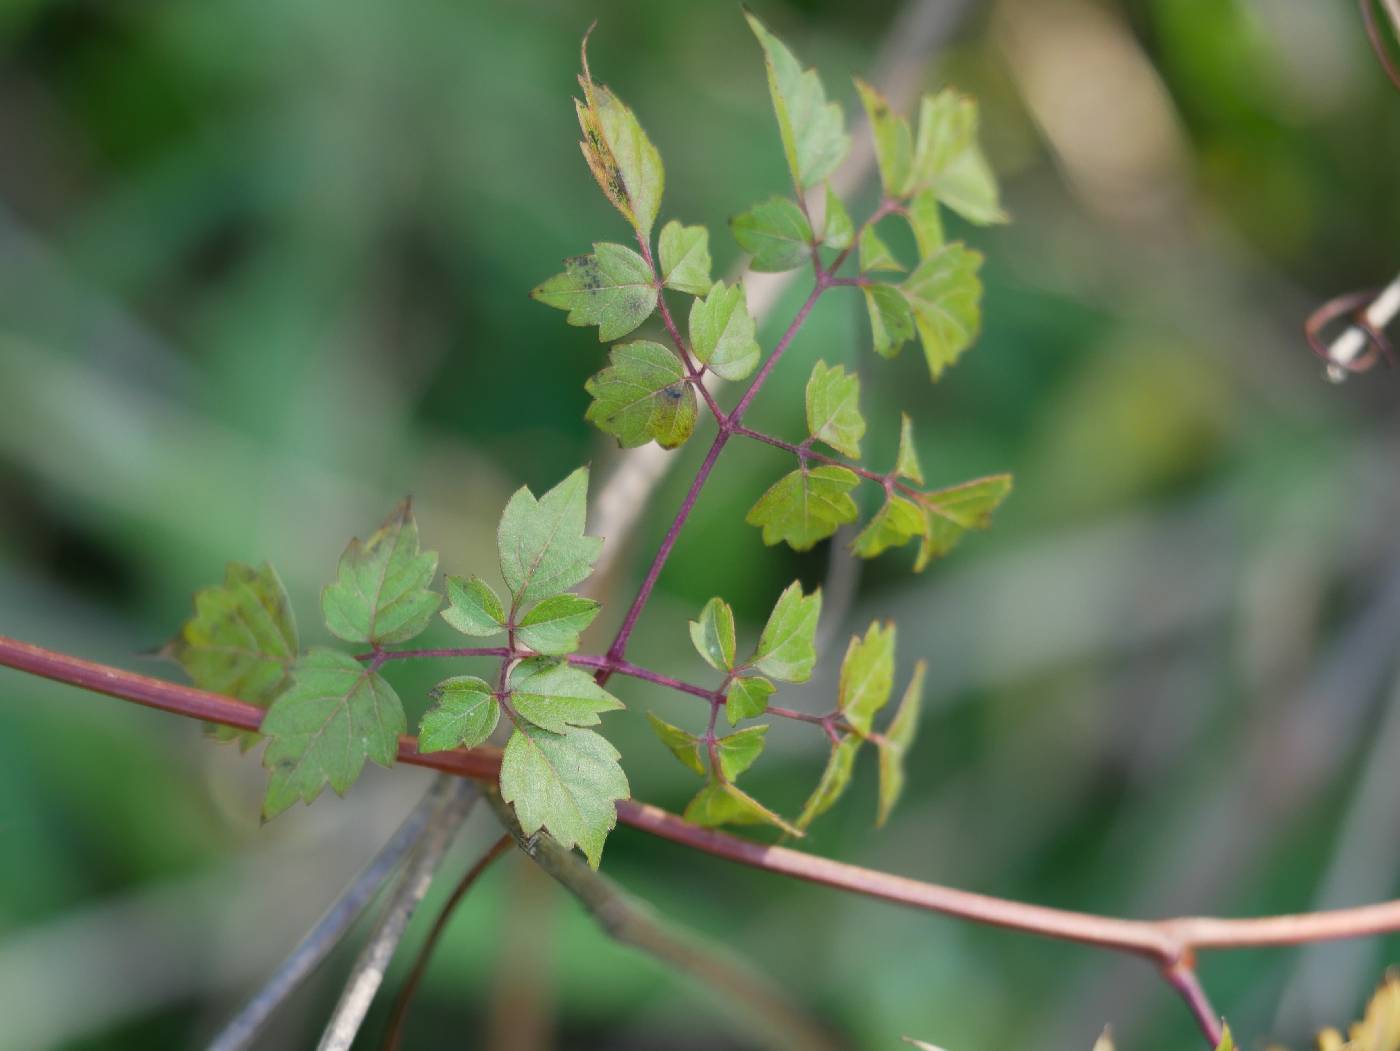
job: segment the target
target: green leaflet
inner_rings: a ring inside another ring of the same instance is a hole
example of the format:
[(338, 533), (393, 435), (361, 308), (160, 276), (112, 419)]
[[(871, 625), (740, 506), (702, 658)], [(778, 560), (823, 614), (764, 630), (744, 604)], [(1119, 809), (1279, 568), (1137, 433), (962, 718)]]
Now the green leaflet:
[(762, 528), (764, 544), (772, 545), (785, 540), (794, 550), (804, 551), (833, 534), (840, 525), (855, 520), (859, 512), (849, 493), (859, 482), (858, 476), (844, 467), (824, 465), (812, 469), (804, 465), (778, 480), (753, 506), (745, 517), (748, 523)]
[(892, 358), (898, 354), (904, 344), (914, 336), (914, 318), (904, 294), (896, 287), (885, 283), (861, 286), (871, 323), (873, 349), (883, 357)]
[(850, 783), (855, 757), (863, 740), (857, 735), (847, 734), (833, 747), (818, 784), (805, 803), (795, 822), (796, 826), (803, 829), (808, 828), (813, 820), (831, 808), (845, 792)]
[(870, 122), (877, 163), (886, 197), (903, 197), (908, 191), (913, 174), (914, 142), (907, 120), (891, 111), (889, 104), (882, 94), (857, 77), (855, 83)]
[(840, 251), (849, 247), (854, 236), (854, 225), (844, 204), (828, 183), (825, 194), (825, 207), (820, 238), (821, 244), (828, 248)]
[(897, 475), (920, 485), (925, 483), (913, 435), (912, 422), (907, 413), (901, 413), (901, 431), (897, 457), (894, 470)]
[(946, 89), (935, 96), (925, 96), (921, 102), (917, 140), (915, 148), (913, 189), (932, 189), (940, 201), (972, 223), (980, 225), (1005, 222), (1007, 217), (1000, 207), (995, 179), (976, 140), (978, 118), (975, 100)]
[(860, 382), (858, 376), (846, 373), (842, 365), (828, 366), (820, 359), (815, 365), (806, 387), (805, 397), (807, 422), (810, 435), (824, 442), (832, 448), (853, 458), (860, 457), (860, 441), (866, 431), (866, 423), (859, 409)]
[[(264, 707), (282, 690), (299, 649), (298, 634), (290, 603), (281, 580), (269, 563), (256, 568), (237, 561), (226, 564), (224, 584), (199, 590), (194, 597), (194, 616), (185, 623), (179, 634), (162, 648), (161, 654), (179, 663), (195, 686)], [(259, 739), (256, 733), (212, 724), (208, 731), (219, 740), (237, 740), (245, 752)]]
[(449, 606), (440, 615), (453, 628), (466, 635), (474, 637), (490, 637), (505, 631), (506, 614), (499, 598), (491, 587), (478, 577), (474, 576), (469, 579), (451, 576), (445, 578)]
[(892, 721), (881, 739), (876, 741), (879, 763), (878, 809), (876, 823), (877, 827), (883, 827), (902, 792), (905, 781), (904, 758), (916, 735), (922, 704), (923, 684), (927, 665), (921, 660), (916, 663), (913, 675), (903, 695)]
[(951, 365), (972, 342), (979, 328), (982, 285), (977, 275), (982, 256), (957, 242), (945, 245), (923, 261), (900, 286), (913, 314), (932, 378), (936, 380), (947, 366)]
[(937, 194), (932, 190), (925, 190), (914, 196), (905, 211), (905, 218), (915, 238), (917, 249), (921, 260), (933, 255), (945, 243), (942, 221)]
[(600, 342), (609, 342), (631, 333), (655, 311), (659, 295), (651, 269), (639, 254), (624, 245), (595, 242), (593, 254), (566, 259), (563, 272), (547, 280), (532, 291), (531, 296), (544, 304), (568, 311), (566, 323), (580, 327), (598, 325)]
[(805, 265), (812, 256), (814, 236), (807, 219), (796, 203), (789, 199), (773, 197), (730, 219), (731, 230), (740, 247), (752, 256), (751, 269), (764, 272), (781, 272)]
[(585, 417), (605, 432), (614, 435), (622, 447), (637, 447), (654, 440), (664, 448), (673, 448), (683, 443), (692, 433), (697, 418), (697, 398), (678, 357), (662, 345), (646, 340), (614, 346), (610, 354), (611, 365), (588, 380), (584, 387), (593, 398)]
[(711, 287), (711, 260), (708, 243), (708, 230), (702, 226), (685, 226), (674, 219), (663, 225), (659, 239), (659, 262), (663, 284), (668, 288), (698, 296), (706, 293)]
[(437, 570), (437, 553), (420, 551), (418, 531), (408, 500), (403, 501), (366, 543), (353, 538), (340, 558), (337, 579), (322, 591), (322, 609), (326, 625), (333, 634), (346, 641), (380, 645), (407, 641), (424, 631), (442, 599), (428, 588)]
[(547, 597), (530, 609), (517, 625), (516, 638), (520, 643), (539, 654), (556, 656), (574, 652), (579, 648), (580, 634), (597, 616), (600, 606), (595, 600), (568, 593)]
[(579, 79), (585, 98), (574, 103), (583, 135), (580, 145), (587, 163), (603, 193), (635, 228), (641, 238), (648, 239), (659, 207), (664, 185), (664, 170), (658, 153), (630, 109), (604, 86), (593, 82), (588, 68), (585, 36), (582, 59), (583, 72)]
[(700, 738), (671, 724), (648, 712), (647, 717), (652, 728), (658, 737), (681, 763), (696, 773), (703, 776), (707, 772), (702, 754), (702, 743)]
[(768, 81), (787, 162), (799, 193), (821, 181), (841, 163), (851, 142), (845, 131), (844, 116), (838, 103), (828, 103), (822, 83), (814, 70), (803, 70), (791, 51), (753, 15), (746, 11), (746, 18), (764, 50)]
[(801, 837), (803, 832), (732, 784), (712, 780), (688, 804), (683, 814), (686, 820), (705, 827), (715, 827), (723, 825), (768, 824), (796, 837)]
[(769, 698), (775, 691), (774, 685), (767, 679), (761, 676), (740, 676), (733, 679), (726, 694), (726, 715), (731, 726), (745, 719), (758, 717), (766, 711)]
[(513, 806), (524, 835), (530, 836), (545, 828), (564, 848), (579, 847), (596, 870), (607, 835), (616, 823), (616, 800), (629, 798), (630, 790), (626, 776), (618, 762), (619, 754), (603, 737), (590, 730), (577, 729), (561, 736), (525, 723), (514, 731), (503, 753), (500, 778), (501, 797)]
[(1228, 1025), (1225, 1025), (1220, 1042), (1217, 1046), (1216, 1051), (1236, 1051), (1236, 1045)]
[(271, 774), (262, 811), (269, 820), (299, 800), (311, 803), (327, 783), (341, 795), (356, 781), (367, 758), (387, 767), (396, 759), (399, 735), (407, 729), (401, 701), (386, 680), (348, 655), (326, 649), (314, 649), (297, 661), (291, 672), (292, 684), (272, 703), (261, 729), (268, 742), (262, 762)]
[(810, 678), (816, 659), (814, 641), (820, 615), (822, 598), (820, 588), (815, 589), (811, 595), (804, 595), (800, 582), (794, 581), (780, 596), (763, 630), (752, 661), (753, 666), (768, 676), (787, 682), (803, 682)]
[(500, 709), (493, 687), (479, 677), (464, 675), (445, 679), (429, 692), (437, 703), (424, 714), (420, 723), (418, 743), (419, 751), (425, 753), (447, 750), (461, 746), (470, 748), (479, 746), (488, 739), (499, 721)]
[(874, 226), (866, 226), (860, 237), (858, 248), (859, 269), (864, 273), (883, 271), (902, 272), (905, 268), (896, 258), (885, 242), (878, 234)]
[(692, 350), (699, 361), (721, 378), (733, 381), (744, 379), (753, 372), (760, 358), (760, 349), (754, 337), (755, 323), (747, 308), (745, 293), (741, 285), (727, 286), (718, 281), (705, 297), (693, 301), (689, 317), (689, 332)]
[(600, 722), (599, 713), (621, 709), (624, 705), (596, 683), (591, 675), (564, 662), (541, 658), (529, 658), (520, 662), (511, 672), (509, 678), (510, 702), (516, 713), (536, 726), (556, 734), (570, 734), (571, 728), (596, 725)]
[(874, 558), (889, 548), (902, 546), (912, 540), (925, 535), (927, 531), (926, 512), (922, 507), (901, 496), (889, 493), (882, 507), (856, 537), (852, 544), (852, 550), (861, 557)]
[(1010, 493), (1014, 481), (1009, 474), (999, 474), (971, 481), (955, 486), (923, 494), (922, 501), (927, 511), (928, 530), (921, 544), (915, 566), (916, 571), (922, 571), (932, 558), (946, 555), (969, 530), (986, 528), (990, 523), (990, 517)]
[(498, 531), (498, 541), (502, 574), (514, 598), (513, 609), (528, 608), (543, 598), (566, 591), (589, 575), (601, 549), (602, 539), (584, 536), (589, 470), (585, 467), (576, 470), (537, 500), (526, 486), (517, 490), (504, 510)]
[(708, 601), (702, 610), (699, 619), (690, 622), (690, 635), (697, 652), (713, 668), (724, 671), (733, 670), (736, 648), (735, 625), (732, 608), (720, 598), (716, 597)]
[(724, 780), (733, 781), (753, 765), (763, 751), (769, 725), (765, 724), (744, 729), (718, 739), (716, 747), (721, 773)]
[(839, 679), (838, 708), (849, 725), (863, 737), (870, 733), (874, 716), (888, 701), (892, 686), (895, 638), (895, 625), (887, 622), (883, 627), (877, 622), (871, 624), (864, 638), (853, 637), (843, 660)]

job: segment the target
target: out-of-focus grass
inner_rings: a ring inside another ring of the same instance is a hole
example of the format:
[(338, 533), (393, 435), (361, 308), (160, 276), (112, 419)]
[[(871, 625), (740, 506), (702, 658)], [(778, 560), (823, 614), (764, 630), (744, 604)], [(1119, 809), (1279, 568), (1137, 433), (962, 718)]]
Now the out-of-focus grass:
[[(925, 76), (980, 95), (986, 136), (1016, 222), (1003, 230), (953, 230), (987, 251), (986, 329), (976, 350), (932, 388), (916, 355), (876, 361), (856, 301), (824, 302), (754, 415), (767, 428), (795, 431), (806, 369), (819, 356), (861, 368), (873, 460), (892, 456), (898, 411), (914, 413), (932, 484), (1010, 468), (1019, 486), (996, 526), (917, 579), (898, 552), (868, 567), (847, 631), (896, 615), (904, 664), (930, 659), (930, 711), (897, 819), (875, 834), (871, 768), (805, 847), (913, 875), (1065, 906), (1138, 914), (1290, 910), (1394, 895), (1398, 857), (1385, 836), (1347, 835), (1348, 822), (1398, 786), (1371, 733), (1389, 706), (1396, 636), (1393, 381), (1383, 375), (1325, 388), (1298, 332), (1302, 316), (1327, 295), (1382, 283), (1396, 267), (1400, 101), (1387, 93), (1346, 3), (1004, 1), (977, 7)], [(449, 571), (491, 571), (494, 520), (512, 487), (548, 485), (584, 460), (606, 469), (614, 452), (584, 425), (582, 383), (604, 357), (596, 338), (525, 298), (563, 257), (623, 231), (580, 163), (570, 102), (580, 33), (595, 16), (592, 68), (637, 109), (668, 163), (666, 213), (710, 225), (718, 270), (736, 261), (725, 217), (786, 184), (757, 54), (735, 6), (553, 3), (90, 3), (31, 0), (0, 8), (0, 632), (130, 666), (173, 631), (226, 559), (273, 560), (288, 581), (307, 639), (323, 640), (315, 600), (346, 537), (366, 530), (406, 491)], [(349, 798), (257, 827), (258, 767), (175, 721), (7, 674), (0, 721), (0, 988), (24, 990), (0, 1018), (5, 1047), (143, 1047), (196, 1045), (275, 962), (409, 803), (416, 775), (371, 773)], [(728, 867), (623, 829), (608, 844), (608, 872), (667, 912), (743, 950), (862, 1047), (890, 1047), (905, 1032), (951, 1047), (1088, 1047), (1107, 1018), (1124, 1048), (1180, 1048), (1193, 1038), (1187, 1015), (1140, 965), (857, 900)], [(472, 894), (431, 973), (408, 1046), (485, 1046), (500, 1004), (502, 944), (516, 930), (539, 942), (538, 999), (561, 1046), (749, 1045), (720, 1010), (639, 958), (611, 947), (567, 901), (528, 917), (504, 867)], [(721, 462), (636, 640), (640, 658), (699, 676), (683, 624), (715, 592), (733, 602), (750, 634), (784, 582), (821, 579), (827, 558), (767, 550), (741, 516), (783, 461), (751, 449)], [(1203, 974), (1239, 1033), (1300, 1040), (1313, 1025), (1350, 1017), (1395, 946), (1207, 956)], [(759, 5), (853, 113), (846, 72), (868, 70), (892, 5)], [(694, 788), (646, 732), (642, 711), (691, 720), (685, 701), (621, 683), (630, 710), (609, 721), (639, 796), (678, 808)], [(755, 794), (791, 811), (818, 774), (821, 742), (783, 725), (753, 775)], [(342, 958), (283, 1015), (267, 1046), (305, 1047), (334, 995)], [(697, 458), (687, 449), (659, 491), (625, 577), (658, 538)], [(830, 668), (788, 703), (830, 704)], [(435, 670), (413, 670), (397, 680), (416, 707)], [(1017, 32), (1049, 11), (1055, 35)], [(1128, 99), (1152, 117), (1123, 120)]]

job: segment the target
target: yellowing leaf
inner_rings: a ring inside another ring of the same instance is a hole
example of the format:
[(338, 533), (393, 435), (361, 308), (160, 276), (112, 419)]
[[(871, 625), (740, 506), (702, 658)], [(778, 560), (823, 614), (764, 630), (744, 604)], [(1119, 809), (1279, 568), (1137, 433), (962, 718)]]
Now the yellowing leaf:
[(708, 230), (702, 226), (685, 226), (672, 219), (663, 226), (659, 239), (659, 260), (662, 280), (667, 288), (696, 295), (704, 295), (711, 287), (711, 260), (708, 243)]
[(940, 201), (974, 224), (1004, 223), (1007, 217), (1000, 207), (995, 179), (976, 140), (978, 118), (976, 101), (950, 90), (945, 90), (934, 96), (925, 96), (921, 104), (914, 164), (913, 187), (931, 189)]
[(912, 676), (889, 727), (876, 743), (879, 757), (879, 777), (877, 827), (883, 826), (902, 793), (905, 781), (904, 759), (916, 735), (922, 706), (923, 684), (927, 665), (922, 660), (917, 662)]
[(912, 312), (932, 378), (936, 380), (947, 366), (951, 365), (974, 340), (980, 324), (980, 304), (982, 286), (977, 274), (982, 258), (979, 253), (969, 250), (958, 242), (944, 246), (923, 261), (900, 286)]
[(816, 659), (814, 640), (820, 616), (822, 598), (820, 588), (804, 596), (800, 582), (794, 581), (780, 595), (762, 632), (752, 663), (758, 670), (771, 677), (789, 682), (802, 682), (810, 678)]
[(838, 708), (849, 725), (863, 736), (870, 734), (874, 715), (887, 703), (892, 686), (894, 661), (895, 629), (891, 622), (882, 626), (874, 621), (863, 638), (853, 637), (843, 660), (839, 679)]
[(648, 712), (647, 717), (652, 728), (658, 737), (684, 766), (703, 776), (706, 770), (701, 748), (702, 742), (698, 737), (671, 724)]
[(603, 193), (628, 220), (643, 239), (648, 239), (659, 207), (664, 185), (664, 170), (658, 153), (630, 109), (603, 85), (593, 82), (588, 66), (585, 37), (582, 60), (583, 72), (579, 79), (585, 98), (575, 103), (583, 138), (580, 144), (585, 159)]
[(647, 340), (614, 346), (610, 355), (611, 365), (589, 379), (584, 387), (593, 398), (585, 417), (605, 432), (615, 436), (621, 446), (629, 448), (643, 445), (653, 440), (664, 448), (673, 448), (685, 442), (693, 431), (698, 411), (696, 395), (677, 356), (662, 345)]
[(696, 650), (711, 667), (724, 671), (732, 670), (734, 666), (736, 645), (734, 616), (731, 607), (720, 598), (716, 597), (707, 602), (698, 620), (690, 621), (690, 635)]
[(731, 381), (741, 380), (751, 374), (759, 361), (760, 349), (754, 337), (755, 323), (747, 308), (744, 290), (740, 285), (727, 286), (718, 281), (704, 298), (693, 301), (689, 317), (691, 348), (697, 359), (717, 375)]
[(828, 465), (811, 468), (804, 465), (776, 482), (751, 508), (745, 518), (748, 523), (762, 528), (764, 543), (770, 545), (785, 541), (795, 550), (804, 551), (833, 534), (840, 525), (855, 520), (859, 511), (849, 493), (860, 481), (854, 473), (843, 467)]
[(862, 741), (858, 735), (847, 734), (833, 747), (817, 787), (806, 802), (795, 822), (798, 828), (807, 829), (814, 819), (829, 810), (839, 799), (849, 785), (857, 752)]
[(714, 827), (725, 825), (768, 824), (790, 835), (801, 837), (803, 832), (732, 784), (712, 780), (687, 806), (683, 815), (686, 820), (705, 827)]
[(420, 752), (426, 753), (451, 749), (461, 746), (472, 748), (483, 744), (495, 729), (500, 715), (500, 707), (492, 686), (478, 677), (465, 675), (449, 678), (439, 683), (429, 694), (437, 703), (424, 714), (420, 723), (418, 746)]
[(926, 190), (914, 196), (905, 210), (905, 217), (915, 238), (917, 249), (921, 260), (930, 257), (945, 243), (941, 216), (937, 194), (932, 190)]
[(901, 413), (901, 434), (895, 468), (895, 474), (919, 485), (925, 483), (913, 435), (912, 422), (907, 413)]
[(872, 284), (861, 286), (871, 324), (873, 349), (883, 357), (892, 358), (898, 354), (904, 344), (914, 337), (914, 317), (902, 292), (896, 286), (885, 284)]
[(568, 311), (566, 322), (576, 327), (598, 326), (600, 342), (609, 342), (633, 332), (656, 308), (659, 294), (651, 269), (639, 254), (627, 247), (611, 243), (595, 243), (593, 254), (566, 259), (564, 271), (541, 284), (530, 293), (532, 297), (549, 306)]
[(442, 599), (428, 588), (437, 570), (437, 553), (420, 551), (418, 532), (409, 501), (403, 501), (366, 543), (353, 538), (340, 559), (336, 581), (322, 591), (322, 609), (327, 627), (336, 636), (347, 641), (379, 645), (404, 642), (424, 631)]
[(912, 134), (907, 121), (891, 111), (888, 101), (875, 89), (857, 77), (855, 83), (868, 116), (882, 185), (886, 195), (890, 197), (902, 197), (907, 192), (912, 176), (914, 146)]
[(799, 193), (815, 185), (831, 173), (845, 157), (850, 145), (841, 108), (837, 103), (828, 103), (823, 86), (815, 70), (803, 70), (791, 51), (752, 14), (746, 11), (746, 16), (764, 51), (769, 85), (785, 154)]
[(860, 457), (860, 441), (866, 431), (866, 423), (859, 409), (860, 382), (858, 376), (847, 373), (841, 365), (828, 367), (824, 361), (819, 360), (815, 365), (806, 387), (806, 411), (809, 434), (836, 450), (854, 458)]
[(916, 571), (922, 571), (932, 559), (947, 554), (969, 530), (986, 528), (990, 523), (991, 516), (1012, 490), (1012, 477), (1006, 473), (978, 479), (955, 486), (923, 494), (921, 501), (927, 512), (928, 530), (921, 543), (915, 566)]

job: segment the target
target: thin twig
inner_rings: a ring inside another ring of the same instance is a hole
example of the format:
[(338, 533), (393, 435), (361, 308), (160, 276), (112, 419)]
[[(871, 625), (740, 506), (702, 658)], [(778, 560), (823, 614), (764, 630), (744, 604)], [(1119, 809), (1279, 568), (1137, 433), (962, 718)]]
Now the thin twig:
[(510, 847), (513, 838), (508, 834), (499, 838), (462, 878), (441, 910), (419, 952), (412, 969), (396, 997), (386, 1028), (386, 1034), (382, 1046), (383, 1051), (397, 1051), (401, 1041), (403, 1025), (406, 1019), (408, 1009), (440, 939), (447, 927), (458, 906), (483, 873)]
[(208, 1051), (240, 1051), (251, 1046), (269, 1017), (306, 979), (344, 938), (398, 865), (421, 840), (432, 814), (440, 804), (440, 797), (431, 789), (414, 808), (389, 840), (347, 886), (286, 959), (237, 1014), (208, 1045)]
[(318, 1051), (349, 1051), (415, 909), (427, 893), (435, 873), (453, 839), (481, 793), (475, 786), (460, 782), (451, 784), (441, 777), (432, 790), (440, 801), (422, 841), (410, 860), (366, 945), (359, 956), (318, 1046)]
[(494, 788), (486, 788), (483, 794), (499, 819), (524, 852), (579, 901), (611, 939), (642, 951), (697, 983), (724, 1005), (738, 1004), (770, 1033), (774, 1046), (812, 1051), (837, 1047), (824, 1027), (798, 1010), (772, 980), (722, 945), (712, 943), (693, 932), (682, 930), (658, 915), (653, 909), (590, 867), (581, 856), (560, 846), (551, 836), (543, 832), (531, 837), (525, 837), (512, 811)]

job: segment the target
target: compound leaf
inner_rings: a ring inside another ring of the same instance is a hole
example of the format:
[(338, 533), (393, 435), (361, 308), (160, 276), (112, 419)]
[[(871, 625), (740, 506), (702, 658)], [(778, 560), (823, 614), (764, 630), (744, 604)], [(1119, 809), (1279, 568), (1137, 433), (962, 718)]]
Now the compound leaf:
[(874, 621), (863, 638), (853, 637), (843, 660), (838, 685), (838, 708), (848, 724), (862, 736), (870, 734), (874, 716), (888, 701), (893, 681), (895, 630), (893, 623), (880, 624)]
[(593, 253), (564, 260), (565, 270), (533, 289), (531, 296), (544, 304), (568, 311), (566, 323), (580, 327), (598, 325), (600, 342), (608, 342), (629, 334), (649, 317), (656, 308), (659, 294), (651, 269), (638, 253), (622, 245), (595, 242)]
[(859, 478), (847, 468), (830, 465), (809, 468), (804, 464), (775, 483), (751, 508), (745, 518), (748, 523), (762, 528), (764, 544), (772, 545), (785, 540), (794, 550), (804, 551), (833, 534), (840, 525), (855, 520), (859, 512), (849, 492), (858, 484)]
[(803, 266), (812, 256), (814, 236), (807, 218), (792, 199), (773, 197), (732, 218), (730, 222), (732, 233), (741, 248), (752, 256), (751, 269), (763, 272), (780, 272)]
[(959, 243), (951, 243), (944, 246), (923, 261), (899, 286), (910, 306), (932, 378), (936, 380), (947, 366), (951, 365), (972, 342), (979, 327), (982, 286), (977, 274), (982, 258), (979, 253), (969, 250)]
[(583, 72), (579, 79), (585, 98), (574, 102), (584, 138), (580, 144), (586, 162), (604, 194), (634, 227), (643, 239), (648, 239), (659, 207), (664, 185), (664, 169), (658, 153), (630, 109), (603, 85), (593, 82), (588, 66), (585, 37), (582, 60)]
[(842, 365), (828, 366), (820, 359), (815, 365), (806, 387), (806, 411), (809, 433), (832, 448), (854, 458), (860, 457), (860, 441), (866, 431), (866, 423), (859, 409), (860, 382), (858, 376), (846, 373)]
[(573, 652), (579, 648), (579, 635), (597, 617), (600, 607), (597, 601), (570, 593), (565, 593), (545, 598), (528, 611), (517, 625), (516, 638), (527, 647), (540, 654), (557, 656)]
[(705, 297), (693, 300), (689, 317), (689, 332), (692, 349), (697, 359), (722, 378), (733, 381), (744, 379), (753, 372), (760, 358), (760, 349), (754, 337), (755, 323), (747, 308), (745, 293), (741, 285), (727, 286), (718, 281)]
[(775, 691), (774, 685), (767, 679), (761, 676), (742, 676), (732, 679), (726, 695), (726, 715), (731, 726), (745, 719), (758, 717), (766, 711), (768, 700)]
[(843, 160), (850, 146), (842, 111), (838, 104), (827, 102), (825, 90), (815, 69), (804, 71), (791, 51), (752, 14), (746, 11), (746, 16), (764, 51), (768, 80), (785, 154), (798, 191), (802, 192), (828, 176)]
[(577, 730), (558, 735), (527, 723), (516, 727), (503, 752), (500, 779), (501, 796), (513, 806), (524, 835), (530, 836), (545, 828), (564, 848), (579, 847), (596, 870), (607, 835), (616, 824), (616, 800), (629, 798), (630, 788), (625, 774), (618, 762), (619, 754), (603, 737), (590, 730)]
[(902, 697), (893, 719), (882, 737), (875, 742), (878, 750), (879, 768), (877, 827), (883, 826), (902, 792), (905, 781), (904, 758), (916, 735), (921, 709), (926, 663), (921, 660), (916, 663), (913, 675)]
[(593, 676), (564, 662), (541, 658), (526, 658), (510, 672), (509, 681), (511, 704), (517, 714), (540, 728), (556, 734), (568, 734), (572, 727), (592, 726), (600, 722), (599, 713), (621, 709), (624, 705), (595, 682)]
[(702, 743), (699, 737), (671, 724), (648, 712), (647, 717), (653, 730), (662, 742), (683, 765), (700, 775), (705, 775), (706, 771), (701, 749)]
[(420, 551), (418, 530), (408, 500), (403, 501), (366, 543), (353, 538), (340, 558), (337, 579), (322, 591), (322, 608), (326, 625), (334, 635), (347, 641), (379, 645), (407, 641), (425, 630), (442, 599), (428, 587), (437, 571), (438, 554)]
[(698, 296), (706, 293), (711, 287), (711, 260), (708, 242), (708, 230), (702, 226), (686, 226), (672, 219), (663, 226), (659, 239), (659, 260), (663, 284), (668, 288)]
[(585, 417), (605, 432), (615, 436), (622, 447), (638, 447), (653, 439), (664, 448), (673, 448), (683, 443), (693, 431), (698, 411), (695, 391), (688, 382), (680, 360), (664, 346), (650, 341), (638, 341), (613, 347), (610, 355), (611, 365), (588, 380), (585, 388), (593, 398)]
[(450, 625), (463, 634), (474, 637), (489, 637), (504, 632), (506, 625), (506, 613), (499, 598), (491, 587), (478, 577), (474, 576), (469, 579), (451, 576), (445, 580), (449, 606), (440, 615)]
[(752, 662), (753, 666), (768, 676), (787, 682), (802, 682), (809, 679), (816, 661), (815, 637), (821, 610), (822, 597), (819, 587), (809, 595), (803, 595), (801, 582), (795, 581), (781, 593), (762, 632)]
[(735, 623), (731, 607), (720, 598), (716, 597), (708, 601), (702, 610), (699, 618), (690, 622), (689, 628), (692, 641), (698, 653), (710, 666), (718, 670), (729, 671), (734, 668), (736, 646)]
[(845, 792), (850, 782), (855, 758), (862, 741), (858, 735), (846, 734), (834, 745), (817, 786), (805, 803), (795, 822), (798, 828), (807, 829), (814, 819), (829, 810)]
[(262, 811), (269, 820), (299, 800), (311, 803), (327, 783), (341, 795), (356, 781), (367, 758), (385, 767), (392, 764), (397, 754), (398, 737), (407, 727), (401, 700), (386, 680), (350, 656), (330, 649), (314, 649), (297, 661), (291, 672), (292, 684), (274, 701), (260, 729), (268, 741), (262, 762), (271, 774)]
[(498, 542), (502, 574), (514, 598), (514, 609), (527, 608), (545, 597), (563, 592), (587, 577), (601, 550), (602, 540), (584, 535), (589, 468), (583, 467), (576, 470), (537, 500), (526, 486), (516, 491), (504, 510), (498, 531)]
[(991, 515), (1010, 493), (1013, 483), (1010, 474), (999, 474), (923, 494), (921, 501), (927, 511), (928, 530), (921, 543), (915, 566), (916, 571), (922, 571), (932, 559), (947, 554), (969, 530), (986, 528), (990, 523)]
[(500, 709), (493, 687), (479, 677), (465, 675), (448, 678), (429, 691), (436, 703), (423, 716), (420, 723), (418, 743), (419, 751), (425, 753), (452, 749), (460, 746), (477, 747), (488, 739), (499, 721)]

